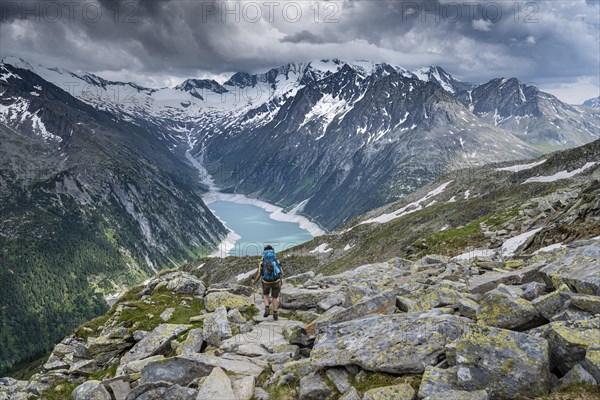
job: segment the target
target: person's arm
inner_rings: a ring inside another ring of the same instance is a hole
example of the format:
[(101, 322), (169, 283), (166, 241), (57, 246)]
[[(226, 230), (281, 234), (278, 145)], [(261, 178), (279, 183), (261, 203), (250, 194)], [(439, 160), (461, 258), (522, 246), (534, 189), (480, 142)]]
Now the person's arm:
[(253, 284), (255, 284), (259, 281), (261, 274), (261, 265), (260, 262), (257, 271), (257, 273), (253, 281)]

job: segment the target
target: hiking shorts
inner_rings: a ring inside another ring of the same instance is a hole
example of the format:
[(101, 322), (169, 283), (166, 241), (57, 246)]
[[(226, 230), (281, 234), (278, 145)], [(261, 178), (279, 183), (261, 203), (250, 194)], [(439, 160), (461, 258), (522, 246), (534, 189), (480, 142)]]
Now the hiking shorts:
[(278, 298), (281, 288), (281, 280), (279, 280), (279, 281), (271, 283), (266, 283), (262, 280), (262, 287), (263, 295), (267, 296), (271, 295), (272, 298)]

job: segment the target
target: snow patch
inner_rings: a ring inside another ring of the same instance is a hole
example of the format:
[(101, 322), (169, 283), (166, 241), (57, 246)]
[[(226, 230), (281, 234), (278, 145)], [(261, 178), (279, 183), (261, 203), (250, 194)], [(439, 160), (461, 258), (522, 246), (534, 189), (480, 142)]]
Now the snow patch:
[(513, 255), (520, 246), (526, 242), (529, 238), (533, 236), (544, 228), (542, 227), (521, 234), (505, 241), (502, 246), (501, 250), (504, 257), (508, 257)]
[(333, 250), (332, 248), (329, 248), (329, 246), (327, 243), (323, 243), (312, 250), (309, 252), (314, 254), (317, 253), (327, 253)]
[(251, 277), (252, 276), (258, 271), (255, 269), (253, 269), (245, 273), (243, 273), (236, 275), (236, 280), (239, 282)]
[(545, 252), (549, 252), (566, 247), (564, 244), (560, 243), (556, 243), (539, 249), (532, 254), (534, 255)]
[(527, 170), (533, 168), (546, 162), (546, 160), (542, 160), (533, 163), (527, 164), (523, 164), (506, 167), (500, 168), (496, 168), (495, 171), (502, 171), (517, 172)]
[(564, 170), (550, 176), (539, 176), (530, 178), (523, 182), (523, 184), (537, 182), (553, 182), (559, 180), (572, 178), (576, 175), (581, 173), (597, 164), (597, 162), (588, 162), (583, 166), (570, 172)]
[(452, 261), (460, 261), (469, 260), (475, 258), (489, 258), (493, 257), (496, 253), (496, 251), (491, 249), (478, 249), (474, 250), (468, 251), (452, 258)]
[(346, 244), (344, 248), (342, 249), (345, 251), (351, 250), (350, 249), (354, 246), (349, 245), (351, 244)]

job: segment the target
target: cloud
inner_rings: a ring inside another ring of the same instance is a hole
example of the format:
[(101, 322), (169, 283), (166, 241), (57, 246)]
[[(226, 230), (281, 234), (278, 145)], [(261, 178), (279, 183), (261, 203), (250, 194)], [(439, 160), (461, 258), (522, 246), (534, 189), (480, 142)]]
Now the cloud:
[[(500, 76), (516, 77), (527, 82), (547, 81), (574, 82), (580, 77), (599, 75), (599, 6), (597, 1), (544, 2), (458, 2), (447, 0), (310, 1), (274, 0), (219, 1), (141, 0), (121, 2), (112, 0), (52, 1), (32, 0), (16, 1), (2, 0), (0, 11), (0, 56), (16, 55), (37, 63), (136, 79), (141, 84), (164, 85), (193, 76), (229, 74), (236, 71), (257, 72), (289, 62), (323, 58), (370, 59), (389, 62), (409, 68), (437, 63), (460, 79), (482, 82)], [(56, 18), (57, 4), (60, 8), (61, 16)]]
[(485, 19), (481, 19), (479, 20), (474, 20), (472, 23), (474, 29), (479, 31), (486, 32), (490, 32), (491, 30), (491, 26), (494, 24), (490, 21), (484, 20)]

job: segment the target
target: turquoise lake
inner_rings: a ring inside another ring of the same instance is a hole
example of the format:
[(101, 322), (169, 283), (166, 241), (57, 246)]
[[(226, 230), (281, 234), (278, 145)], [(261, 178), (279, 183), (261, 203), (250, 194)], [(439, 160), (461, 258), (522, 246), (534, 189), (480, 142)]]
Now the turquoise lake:
[(229, 253), (233, 256), (260, 255), (265, 244), (271, 244), (278, 252), (313, 239), (313, 236), (308, 231), (301, 229), (297, 223), (271, 220), (268, 212), (261, 208), (250, 204), (242, 204), (226, 201), (216, 201), (207, 206), (231, 229), (241, 237)]

